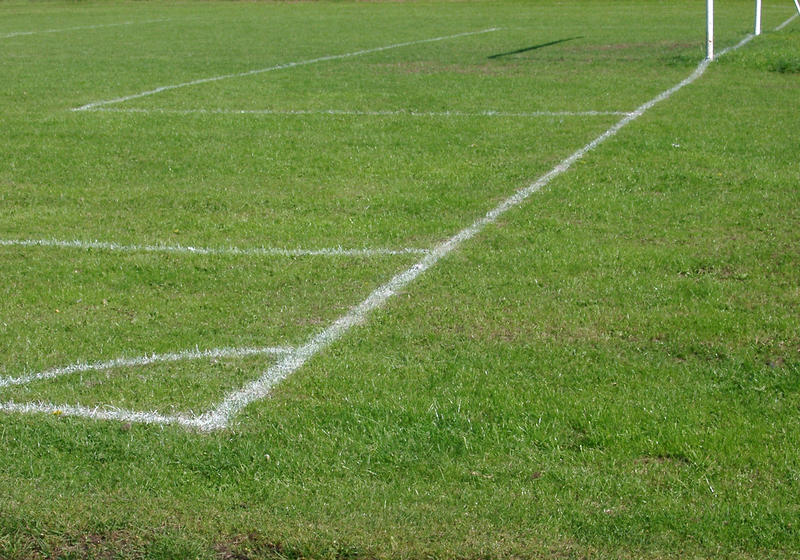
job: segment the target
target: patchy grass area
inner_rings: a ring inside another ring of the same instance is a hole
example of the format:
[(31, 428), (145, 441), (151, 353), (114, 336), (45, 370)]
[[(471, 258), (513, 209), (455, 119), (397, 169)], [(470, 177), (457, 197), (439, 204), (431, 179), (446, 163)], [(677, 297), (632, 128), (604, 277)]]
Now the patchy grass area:
[[(793, 558), (800, 549), (800, 236), (798, 80), (793, 58), (800, 50), (800, 20), (716, 61), (702, 78), (658, 105), (440, 263), (236, 417), (227, 429), (206, 433), (170, 426), (85, 419), (61, 413), (0, 414), (0, 558), (678, 558)], [(689, 76), (703, 56), (702, 5), (631, 2), (177, 3), (3, 3), (0, 7), (0, 67), (8, 85), (0, 93), (0, 366), (0, 401), (188, 414), (201, 413), (275, 363), (274, 354), (210, 357), (82, 370), (20, 384), (7, 380), (80, 365), (215, 348), (298, 347), (421, 257), (408, 249), (429, 250), (559, 163), (638, 106)], [(749, 31), (752, 6), (737, 0), (720, 9), (718, 29), (721, 46), (733, 45)], [(765, 7), (765, 29), (773, 29), (792, 15), (792, 5)], [(246, 72), (389, 46), (383, 50), (240, 76)], [(19, 241), (80, 240), (79, 247), (20, 245)], [(348, 249), (395, 250), (399, 253), (353, 254)], [(279, 255), (252, 252), (263, 248), (298, 251)], [(217, 76), (221, 79), (139, 94)], [(75, 107), (118, 99), (82, 112)]]

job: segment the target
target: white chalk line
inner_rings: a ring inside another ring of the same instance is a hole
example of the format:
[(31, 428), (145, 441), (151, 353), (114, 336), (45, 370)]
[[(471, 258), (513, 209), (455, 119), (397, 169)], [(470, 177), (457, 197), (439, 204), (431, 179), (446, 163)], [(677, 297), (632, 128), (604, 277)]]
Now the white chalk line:
[(188, 428), (203, 428), (198, 424), (197, 417), (191, 415), (163, 414), (154, 411), (148, 412), (130, 410), (107, 406), (90, 407), (86, 406), (64, 404), (60, 405), (42, 402), (31, 402), (19, 403), (12, 401), (0, 402), (0, 412), (30, 414), (38, 413), (50, 414), (56, 416), (70, 416), (96, 420), (112, 420), (124, 422), (165, 425), (178, 425)]
[[(363, 323), (371, 312), (381, 307), (394, 295), (465, 242), (476, 236), (506, 212), (519, 205), (572, 167), (575, 163), (658, 103), (665, 100), (703, 75), (710, 64), (709, 60), (703, 60), (689, 77), (645, 103), (631, 114), (626, 116), (593, 140), (573, 153), (536, 181), (516, 192), (470, 225), (436, 247), (421, 260), (372, 292), (367, 298), (301, 346), (286, 354), (275, 366), (268, 368), (260, 378), (227, 395), (218, 406), (197, 416), (165, 415), (154, 413), (67, 406), (61, 407), (45, 403), (0, 403), (0, 411), (60, 413), (96, 419), (110, 419), (167, 425), (175, 424), (204, 431), (224, 429), (230, 424), (232, 418), (248, 405), (269, 395), (273, 386), (293, 373), (315, 355), (339, 339), (354, 326)], [(755, 37), (749, 34), (739, 43), (720, 52), (719, 57), (746, 44)]]
[(20, 36), (25, 36), (37, 34), (52, 33), (66, 32), (78, 30), (87, 30), (111, 27), (156, 23), (162, 22), (171, 21), (171, 17), (166, 19), (160, 19), (136, 21), (129, 21), (116, 23), (102, 24), (64, 28), (50, 29), (31, 31), (24, 31), (8, 33), (0, 35), (0, 39), (10, 38)]
[(408, 46), (434, 42), (482, 34), (498, 31), (501, 28), (489, 28), (483, 30), (466, 32), (450, 35), (399, 43), (341, 54), (324, 56), (317, 58), (280, 64), (264, 68), (256, 69), (244, 72), (227, 74), (193, 80), (181, 83), (163, 86), (142, 92), (112, 99), (92, 102), (73, 109), (73, 111), (83, 111), (100, 106), (119, 103), (151, 95), (170, 90), (229, 79), (251, 76), (267, 72), (280, 70), (318, 63), (327, 61), (344, 59)]
[[(340, 338), (354, 326), (363, 323), (371, 312), (381, 307), (392, 297), (426, 271), (465, 242), (476, 236), (506, 212), (520, 204), (547, 185), (555, 178), (569, 170), (575, 163), (658, 103), (667, 99), (681, 89), (697, 80), (707, 69), (709, 61), (703, 60), (689, 77), (645, 103), (590, 142), (572, 154), (536, 181), (513, 194), (472, 224), (438, 245), (418, 262), (375, 290), (363, 301), (294, 351), (286, 355), (260, 377), (239, 390), (229, 393), (216, 408), (198, 417), (198, 428), (202, 430), (223, 429), (228, 426), (232, 418), (248, 405), (269, 395), (273, 386), (299, 369), (305, 362)], [(745, 39), (719, 54), (739, 48), (749, 42), (754, 36), (748, 35)]]
[(279, 256), (290, 257), (313, 256), (344, 257), (362, 257), (403, 255), (416, 254), (426, 254), (429, 250), (418, 248), (404, 248), (396, 249), (374, 248), (344, 248), (340, 247), (312, 249), (299, 249), (256, 247), (252, 248), (224, 247), (219, 248), (176, 245), (124, 245), (111, 242), (97, 241), (67, 240), (49, 239), (0, 239), (0, 246), (43, 247), (49, 247), (86, 250), (101, 250), (117, 252), (173, 253), (178, 254), (248, 256)]
[[(774, 31), (779, 31), (786, 27), (788, 25), (795, 19), (799, 16), (799, 14), (795, 14), (792, 16), (787, 20), (775, 28)], [(798, 7), (798, 11), (800, 11), (800, 7)]]
[(175, 362), (189, 360), (227, 358), (239, 358), (256, 355), (282, 355), (290, 353), (293, 349), (288, 347), (225, 347), (203, 350), (197, 349), (161, 354), (153, 354), (131, 358), (122, 357), (100, 362), (82, 362), (16, 377), (0, 377), (0, 389), (12, 386), (25, 385), (37, 381), (48, 380), (76, 373), (91, 371), (100, 371), (114, 368), (127, 367), (140, 367), (157, 363)]
[(563, 117), (622, 116), (631, 113), (620, 111), (550, 111), (512, 112), (488, 110), (484, 111), (440, 111), (394, 110), (372, 111), (348, 110), (283, 110), (255, 109), (251, 110), (243, 109), (175, 109), (153, 108), (126, 108), (96, 107), (86, 111), (93, 112), (102, 112), (148, 114), (183, 115), (245, 115), (286, 116), (374, 116), (378, 117), (389, 116), (398, 116), (443, 118), (454, 117), (458, 118), (485, 117), (512, 118)]

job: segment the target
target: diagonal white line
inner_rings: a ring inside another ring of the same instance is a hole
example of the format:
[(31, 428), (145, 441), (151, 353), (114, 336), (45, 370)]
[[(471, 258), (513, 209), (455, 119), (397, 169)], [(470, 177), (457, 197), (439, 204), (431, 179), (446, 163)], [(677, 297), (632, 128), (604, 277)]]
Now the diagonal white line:
[(799, 14), (795, 14), (774, 29), (774, 31), (779, 31), (786, 27), (788, 25), (795, 19), (797, 18), (800, 13), (800, 3), (797, 3), (797, 0), (795, 0)]
[(17, 377), (0, 377), (0, 389), (5, 387), (23, 385), (36, 381), (52, 379), (75, 373), (110, 369), (120, 367), (139, 367), (159, 363), (210, 358), (238, 358), (255, 355), (265, 355), (270, 354), (281, 355), (290, 353), (293, 349), (286, 347), (240, 347), (236, 348), (217, 348), (205, 350), (196, 349), (172, 353), (147, 355), (133, 358), (118, 358), (106, 361), (89, 363), (83, 362)]
[[(229, 393), (215, 409), (198, 417), (200, 430), (221, 429), (227, 427), (233, 417), (249, 404), (266, 397), (273, 386), (293, 373), (319, 352), (338, 340), (354, 326), (363, 323), (371, 312), (383, 306), (386, 302), (418, 277), (460, 246), (480, 233), (507, 211), (519, 205), (568, 170), (579, 160), (657, 104), (665, 100), (703, 75), (709, 64), (709, 60), (703, 60), (689, 77), (645, 103), (590, 142), (569, 156), (533, 183), (519, 190), (470, 225), (439, 245), (415, 264), (372, 292), (367, 298), (329, 326), (265, 371), (261, 377), (239, 390)], [(740, 48), (752, 39), (751, 34), (736, 45), (720, 53), (720, 56), (731, 50)]]
[(55, 33), (72, 31), (77, 30), (86, 30), (110, 27), (155, 23), (161, 22), (172, 21), (168, 18), (166, 19), (159, 19), (136, 21), (130, 21), (115, 23), (80, 26), (64, 28), (50, 29), (31, 31), (27, 31), (13, 32), (1, 35), (0, 34), (0, 39), (12, 38), (13, 37), (47, 33)]
[(250, 248), (227, 247), (217, 248), (171, 245), (123, 245), (111, 242), (71, 240), (43, 239), (0, 239), (0, 246), (47, 247), (67, 248), (88, 250), (92, 249), (123, 252), (177, 253), (181, 254), (251, 256), (326, 256), (335, 257), (339, 256), (364, 257), (387, 255), (427, 254), (428, 250), (417, 248), (385, 249), (381, 248), (372, 248), (350, 249), (340, 247), (313, 249), (296, 249), (260, 247)]
[(616, 111), (544, 111), (522, 112), (508, 112), (491, 110), (470, 112), (464, 111), (452, 111), (432, 112), (408, 110), (363, 111), (351, 110), (275, 110), (195, 109), (186, 110), (155, 108), (122, 108), (98, 107), (89, 110), (95, 112), (103, 112), (149, 114), (184, 115), (256, 115), (279, 116), (307, 116), (320, 115), (343, 116), (398, 116), (421, 117), (495, 117), (518, 118), (553, 117), (614, 116), (627, 115), (630, 112)]
[(135, 94), (108, 100), (103, 100), (89, 103), (71, 110), (83, 111), (104, 105), (119, 103), (126, 101), (156, 94), (165, 91), (228, 79), (250, 76), (262, 73), (290, 68), (322, 62), (353, 57), (414, 45), (435, 42), (497, 31), (501, 28), (490, 28), (482, 30), (399, 43), (341, 54), (324, 56), (318, 58), (286, 63), (239, 73), (234, 73), (199, 79), (181, 83), (163, 86)]

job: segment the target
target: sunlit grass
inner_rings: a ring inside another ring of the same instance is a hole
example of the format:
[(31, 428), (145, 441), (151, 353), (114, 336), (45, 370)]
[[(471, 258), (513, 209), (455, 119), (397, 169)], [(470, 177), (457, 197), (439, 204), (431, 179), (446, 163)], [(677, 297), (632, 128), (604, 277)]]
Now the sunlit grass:
[[(278, 558), (795, 557), (800, 549), (800, 436), (800, 217), (796, 131), (798, 21), (714, 63), (702, 78), (646, 114), (431, 270), (219, 432), (79, 419), (62, 414), (0, 414), (0, 555), (4, 558)], [(0, 38), (0, 238), (73, 240), (225, 248), (431, 248), (609, 128), (620, 116), (412, 117), (402, 111), (629, 111), (688, 76), (703, 56), (703, 6), (696, 3), (615, 2), (543, 3), (502, 1), (371, 3), (0, 3), (0, 36), (20, 31), (94, 27)], [(0, 247), (0, 377), (19, 376), (75, 364), (207, 348), (298, 346), (323, 329), (420, 255), (324, 256), (206, 255), (27, 246)], [(201, 412), (265, 371), (275, 354), (109, 368), (0, 388), (0, 400), (181, 413)], [(71, 112), (74, 107), (201, 78), (491, 27), (500, 31), (183, 88), (108, 106), (132, 112)], [(719, 8), (719, 45), (733, 45), (750, 30), (752, 5), (737, 1)], [(212, 114), (206, 110), (401, 111), (393, 115)], [(792, 3), (765, 10), (765, 30), (792, 15)]]

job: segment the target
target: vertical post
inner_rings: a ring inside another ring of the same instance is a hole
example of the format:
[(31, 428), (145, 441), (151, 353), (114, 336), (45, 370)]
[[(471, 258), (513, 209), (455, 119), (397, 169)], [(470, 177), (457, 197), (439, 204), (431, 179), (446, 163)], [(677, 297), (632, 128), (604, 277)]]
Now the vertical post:
[(762, 10), (762, 0), (756, 0), (755, 4), (756, 6), (755, 11), (756, 9), (755, 16), (755, 27), (754, 34), (757, 36), (761, 34), (762, 30), (761, 22)]
[(794, 0), (794, 2), (798, 11), (799, 15), (800, 13), (800, 1), (796, 0)]
[(713, 35), (714, 29), (714, 0), (707, 0), (707, 59), (711, 61), (714, 57)]

